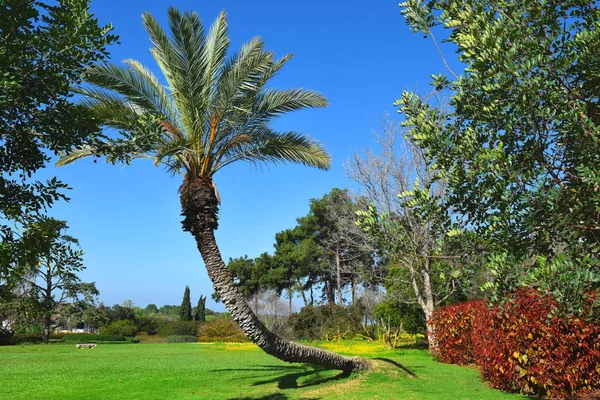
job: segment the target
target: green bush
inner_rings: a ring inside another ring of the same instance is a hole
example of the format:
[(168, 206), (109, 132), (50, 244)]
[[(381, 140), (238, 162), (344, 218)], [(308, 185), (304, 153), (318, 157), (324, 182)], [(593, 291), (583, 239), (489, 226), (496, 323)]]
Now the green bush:
[(42, 342), (42, 338), (41, 334), (28, 334), (24, 333), (22, 334), (15, 334), (12, 339), (12, 340), (15, 344), (32, 343), (40, 343)]
[(167, 343), (196, 343), (197, 339), (195, 335), (171, 335), (167, 337)]
[(121, 335), (117, 335), (101, 334), (100, 335), (92, 334), (79, 333), (77, 334), (66, 334), (63, 338), (63, 342), (68, 343), (87, 343), (110, 342), (122, 342), (126, 341), (125, 337)]
[(137, 332), (146, 332), (149, 334), (154, 334), (158, 332), (161, 321), (159, 318), (151, 316), (142, 316), (136, 320)]
[(244, 333), (235, 321), (230, 317), (221, 317), (214, 320), (205, 322), (199, 326), (197, 334), (198, 338), (198, 342), (246, 342), (246, 337)]
[(159, 328), (159, 332), (158, 332), (161, 337), (166, 337), (175, 335), (182, 336), (195, 336), (198, 325), (198, 323), (194, 321), (169, 321)]
[(13, 344), (13, 339), (14, 333), (12, 332), (0, 332), (0, 345), (8, 345)]
[(425, 332), (426, 322), (424, 313), (419, 307), (411, 304), (407, 304), (396, 299), (387, 299), (375, 306), (374, 313), (379, 323), (382, 319), (385, 323), (389, 323), (394, 327), (402, 326), (405, 332), (412, 334), (424, 334)]
[(299, 313), (292, 314), (288, 320), (294, 334), (297, 339), (314, 340), (348, 339), (354, 337), (357, 333), (361, 333), (362, 329), (361, 325), (364, 313), (364, 307), (359, 303), (358, 305), (345, 307), (340, 305), (333, 304), (318, 306), (306, 306), (301, 309)]
[(111, 323), (100, 328), (100, 333), (103, 334), (113, 335), (128, 336), (133, 336), (138, 330), (137, 326), (133, 321), (129, 320), (119, 320)]

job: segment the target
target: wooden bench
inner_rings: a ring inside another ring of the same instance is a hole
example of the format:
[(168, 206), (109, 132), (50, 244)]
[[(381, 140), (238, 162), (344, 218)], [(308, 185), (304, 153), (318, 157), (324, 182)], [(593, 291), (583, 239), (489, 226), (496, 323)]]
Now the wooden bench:
[(85, 349), (83, 348), (93, 349), (98, 345), (94, 343), (89, 343), (87, 344), (76, 344), (76, 347), (79, 349)]

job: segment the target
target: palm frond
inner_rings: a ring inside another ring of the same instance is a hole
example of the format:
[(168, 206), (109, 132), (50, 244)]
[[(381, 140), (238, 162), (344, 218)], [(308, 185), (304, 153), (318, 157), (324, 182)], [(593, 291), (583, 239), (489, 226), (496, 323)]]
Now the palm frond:
[(226, 57), (230, 42), (228, 36), (228, 30), (227, 17), (225, 11), (222, 11), (212, 25), (207, 36), (203, 54), (202, 55), (206, 68), (205, 68), (202, 81), (208, 98), (213, 98), (216, 93), (216, 84), (217, 76), (224, 66)]
[(256, 101), (254, 113), (253, 117), (262, 122), (267, 122), (276, 117), (286, 113), (308, 108), (322, 108), (328, 105), (327, 99), (321, 94), (315, 91), (300, 89), (287, 89), (283, 90), (269, 89), (259, 95)]
[(169, 118), (173, 118), (174, 114), (169, 99), (156, 78), (135, 60), (125, 60), (130, 67), (111, 64), (99, 64), (89, 67), (85, 73), (85, 80), (89, 83), (120, 94), (124, 96), (132, 103), (154, 114), (164, 115)]
[(83, 105), (91, 111), (97, 119), (101, 120), (105, 126), (121, 130), (134, 130), (140, 127), (140, 122), (143, 112), (142, 108), (104, 89), (91, 87), (81, 87), (74, 90), (75, 92), (84, 95), (80, 102)]
[(221, 163), (215, 166), (213, 174), (227, 165), (240, 160), (243, 160), (254, 163), (298, 163), (304, 165), (326, 170), (331, 167), (331, 160), (330, 156), (322, 144), (315, 140), (298, 132), (291, 131), (282, 133), (273, 131), (266, 127), (260, 129), (252, 133), (249, 140), (245, 140), (227, 149)]
[(137, 60), (131, 59), (125, 59), (123, 62), (127, 64), (136, 71), (144, 82), (145, 86), (149, 89), (148, 94), (152, 96), (150, 98), (156, 103), (158, 109), (162, 111), (166, 118), (172, 121), (177, 121), (177, 112), (173, 105), (169, 95), (155, 74)]
[(257, 37), (247, 42), (231, 57), (227, 57), (229, 45), (227, 18), (224, 10), (206, 32), (197, 13), (182, 13), (174, 8), (169, 8), (169, 35), (148, 12), (143, 15), (143, 23), (152, 43), (151, 51), (166, 80), (166, 86), (147, 68), (137, 61), (127, 59), (124, 66), (106, 64), (91, 66), (85, 77), (89, 84), (77, 91), (86, 97), (81, 102), (102, 121), (104, 126), (117, 129), (119, 137), (90, 141), (90, 146), (79, 148), (61, 158), (58, 165), (63, 165), (90, 155), (106, 157), (108, 162), (129, 162), (132, 158), (143, 157), (152, 159), (156, 165), (164, 165), (172, 173), (180, 172), (192, 177), (211, 177), (226, 165), (239, 160), (256, 163), (289, 162), (327, 169), (331, 163), (329, 155), (321, 144), (298, 132), (275, 132), (269, 125), (273, 119), (283, 114), (301, 109), (327, 106), (327, 100), (318, 92), (301, 89), (275, 90), (267, 87), (270, 81), (292, 57), (291, 53), (275, 61), (273, 52), (265, 51), (263, 40)]
[(78, 160), (88, 157), (97, 155), (94, 150), (91, 146), (86, 145), (75, 149), (67, 153), (59, 155), (59, 159), (55, 164), (56, 167), (61, 167), (72, 163)]
[(158, 23), (154, 17), (148, 11), (142, 15), (143, 24), (150, 37), (151, 42), (153, 46), (151, 52), (171, 88), (176, 87), (176, 78), (185, 70), (184, 65), (184, 61), (181, 54), (178, 54), (163, 28)]

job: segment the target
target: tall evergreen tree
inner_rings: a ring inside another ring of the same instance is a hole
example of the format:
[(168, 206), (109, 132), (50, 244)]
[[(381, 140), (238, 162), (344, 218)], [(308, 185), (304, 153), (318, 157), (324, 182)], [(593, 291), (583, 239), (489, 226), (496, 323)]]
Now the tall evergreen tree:
[(185, 321), (192, 321), (192, 310), (190, 296), (190, 291), (189, 286), (186, 285), (186, 286), (180, 312), (180, 320)]
[(205, 306), (206, 302), (206, 297), (201, 295), (194, 313), (194, 316), (193, 320), (196, 321), (204, 322), (206, 319), (206, 310)]

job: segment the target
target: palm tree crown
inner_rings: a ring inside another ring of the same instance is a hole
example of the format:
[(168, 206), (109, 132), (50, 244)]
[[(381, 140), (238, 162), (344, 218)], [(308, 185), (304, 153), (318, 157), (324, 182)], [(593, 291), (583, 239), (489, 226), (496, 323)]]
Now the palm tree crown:
[(156, 166), (165, 165), (172, 173), (180, 173), (190, 179), (200, 178), (210, 180), (215, 173), (227, 165), (239, 160), (258, 162), (293, 162), (324, 169), (330, 167), (330, 158), (323, 146), (316, 141), (298, 132), (279, 132), (272, 129), (269, 124), (274, 118), (285, 113), (306, 108), (327, 106), (327, 100), (317, 92), (300, 89), (278, 90), (266, 87), (267, 83), (292, 56), (288, 55), (276, 60), (272, 52), (265, 51), (263, 40), (257, 37), (244, 44), (237, 53), (227, 58), (229, 44), (226, 14), (222, 12), (206, 33), (197, 12), (180, 13), (176, 8), (169, 8), (168, 13), (171, 38), (148, 12), (141, 17), (153, 45), (151, 51), (168, 84), (164, 87), (155, 75), (138, 61), (130, 59), (124, 61), (125, 65), (103, 64), (90, 66), (84, 79), (90, 84), (77, 90), (84, 96), (83, 104), (92, 111), (105, 126), (121, 133), (117, 139), (106, 137), (95, 143), (75, 150), (62, 158), (56, 165), (64, 165), (86, 156), (106, 156), (108, 161), (129, 160), (140, 157), (153, 159)]

